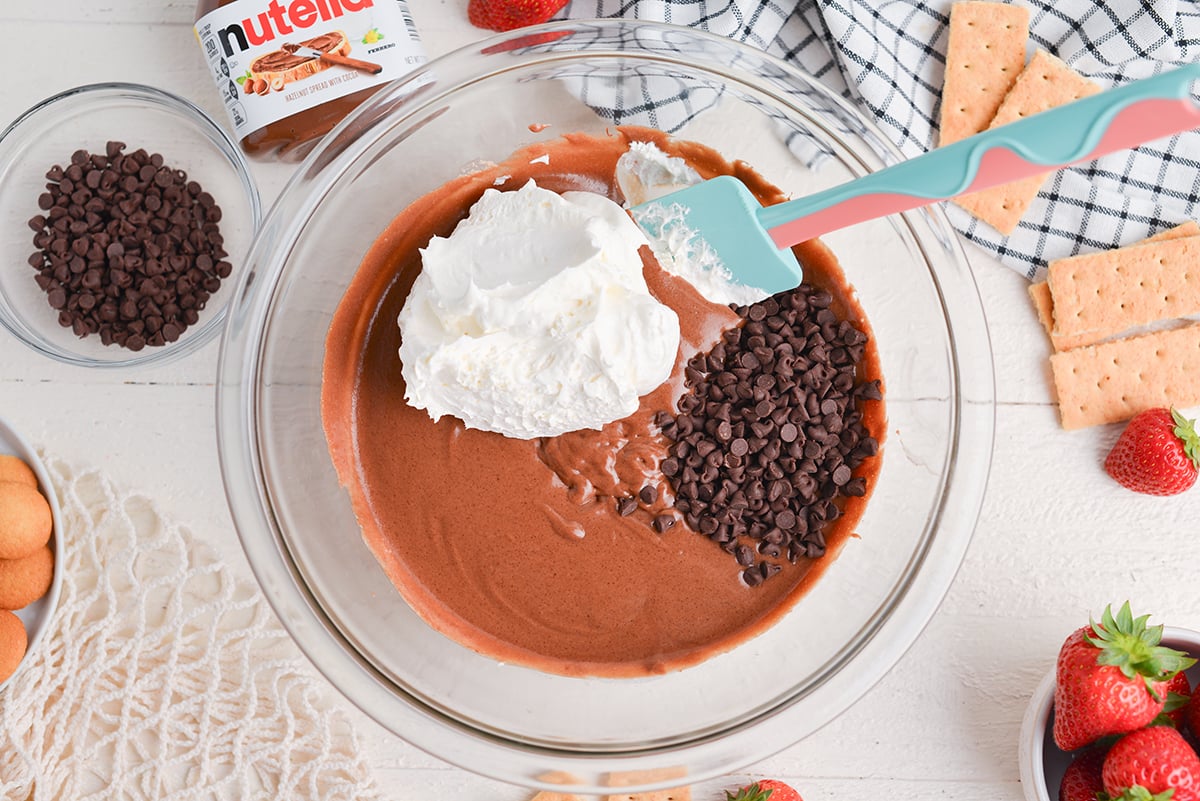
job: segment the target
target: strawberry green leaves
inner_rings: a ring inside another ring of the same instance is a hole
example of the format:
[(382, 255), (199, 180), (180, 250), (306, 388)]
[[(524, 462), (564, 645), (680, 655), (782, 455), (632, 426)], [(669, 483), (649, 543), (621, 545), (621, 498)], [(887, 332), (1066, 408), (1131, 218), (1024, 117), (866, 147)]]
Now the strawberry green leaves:
[(1177, 673), (1195, 664), (1196, 660), (1179, 651), (1160, 645), (1163, 626), (1147, 626), (1149, 614), (1134, 618), (1126, 600), (1114, 618), (1110, 605), (1105, 608), (1100, 624), (1091, 621), (1091, 635), (1086, 636), (1086, 640), (1100, 650), (1097, 660), (1098, 664), (1116, 667), (1130, 680), (1140, 677), (1155, 700), (1163, 700), (1154, 684), (1169, 680)]

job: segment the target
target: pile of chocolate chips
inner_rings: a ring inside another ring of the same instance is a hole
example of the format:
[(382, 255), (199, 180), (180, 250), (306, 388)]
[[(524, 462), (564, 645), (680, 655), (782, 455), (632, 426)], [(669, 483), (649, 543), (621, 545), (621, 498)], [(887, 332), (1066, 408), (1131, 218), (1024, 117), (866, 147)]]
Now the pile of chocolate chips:
[(182, 171), (165, 166), (163, 156), (140, 149), (125, 155), (125, 143), (108, 141), (104, 155), (77, 150), (66, 167), (54, 166), (47, 173), (47, 190), (37, 200), (42, 213), (29, 220), (37, 250), (28, 261), (38, 272), (36, 282), (46, 292), (49, 305), (59, 311), (58, 322), (81, 337), (98, 334), (103, 345), (116, 344), (133, 351), (174, 342), (199, 319), (199, 313), (232, 271), (218, 226), (222, 213), (211, 195)]
[(679, 414), (660, 413), (657, 421), (672, 444), (661, 468), (674, 489), (676, 507), (691, 528), (709, 537), (737, 559), (745, 582), (754, 587), (779, 572), (781, 559), (817, 558), (825, 554), (824, 526), (841, 515), (839, 497), (865, 495), (866, 479), (852, 476), (856, 468), (879, 451), (878, 441), (864, 428), (861, 402), (882, 399), (878, 381), (859, 382), (856, 375), (865, 350), (867, 335), (831, 311), (831, 294), (806, 285), (738, 310), (745, 324), (729, 331), (712, 351), (689, 360), (684, 379), (688, 390), (679, 401)]

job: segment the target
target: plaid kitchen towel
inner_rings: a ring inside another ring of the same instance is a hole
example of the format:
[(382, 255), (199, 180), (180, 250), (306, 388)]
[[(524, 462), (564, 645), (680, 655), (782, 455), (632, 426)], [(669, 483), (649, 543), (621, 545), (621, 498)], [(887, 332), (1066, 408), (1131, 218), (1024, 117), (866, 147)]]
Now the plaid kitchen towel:
[[(761, 48), (792, 62), (857, 103), (908, 158), (936, 145), (950, 0), (572, 0), (564, 14), (571, 18), (628, 17), (699, 27)], [(1002, 262), (1034, 279), (1050, 259), (1126, 244), (1197, 216), (1200, 203), (1200, 132), (1191, 132), (1056, 173), (1050, 178), (1014, 233), (1005, 237), (952, 204), (946, 204), (951, 221), (963, 235), (996, 254)], [(1193, 0), (1015, 0), (1031, 8), (1030, 45), (1048, 50), (1102, 86), (1112, 86), (1157, 73), (1200, 57), (1200, 5)]]

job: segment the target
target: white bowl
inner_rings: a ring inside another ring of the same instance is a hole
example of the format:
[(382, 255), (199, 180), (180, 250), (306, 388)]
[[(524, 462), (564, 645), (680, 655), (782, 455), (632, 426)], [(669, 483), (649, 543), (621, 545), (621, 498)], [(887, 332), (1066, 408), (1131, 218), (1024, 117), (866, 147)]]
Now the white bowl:
[(54, 554), (54, 570), (51, 586), (45, 595), (15, 613), (22, 621), (26, 629), (28, 640), (27, 651), (20, 665), (9, 678), (0, 683), (0, 689), (4, 689), (29, 661), (49, 630), (51, 620), (56, 609), (61, 589), (63, 570), (63, 536), (61, 526), (61, 514), (57, 496), (49, 478), (49, 473), (30, 444), (4, 419), (0, 416), (0, 454), (15, 455), (31, 467), (37, 478), (40, 490), (50, 505), (53, 524), (50, 545)]
[[(1059, 750), (1054, 742), (1052, 733), (1055, 680), (1055, 672), (1052, 668), (1039, 684), (1032, 697), (1022, 722), (1019, 751), (1020, 779), (1027, 801), (1057, 801), (1059, 787), (1064, 771), (1072, 760), (1071, 753)], [(1200, 655), (1200, 632), (1164, 625), (1162, 644), (1184, 651), (1193, 656)], [(1200, 681), (1200, 664), (1187, 672), (1193, 687)]]

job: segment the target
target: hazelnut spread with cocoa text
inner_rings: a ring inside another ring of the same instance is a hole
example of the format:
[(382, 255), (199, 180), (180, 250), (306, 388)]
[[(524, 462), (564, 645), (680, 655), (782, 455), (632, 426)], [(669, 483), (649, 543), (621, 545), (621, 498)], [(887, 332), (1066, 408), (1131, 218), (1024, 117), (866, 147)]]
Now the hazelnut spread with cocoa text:
[(405, 75), (426, 61), (406, 0), (199, 0), (195, 32), (237, 138), (247, 154), (299, 158), (320, 138), (382, 85)]

